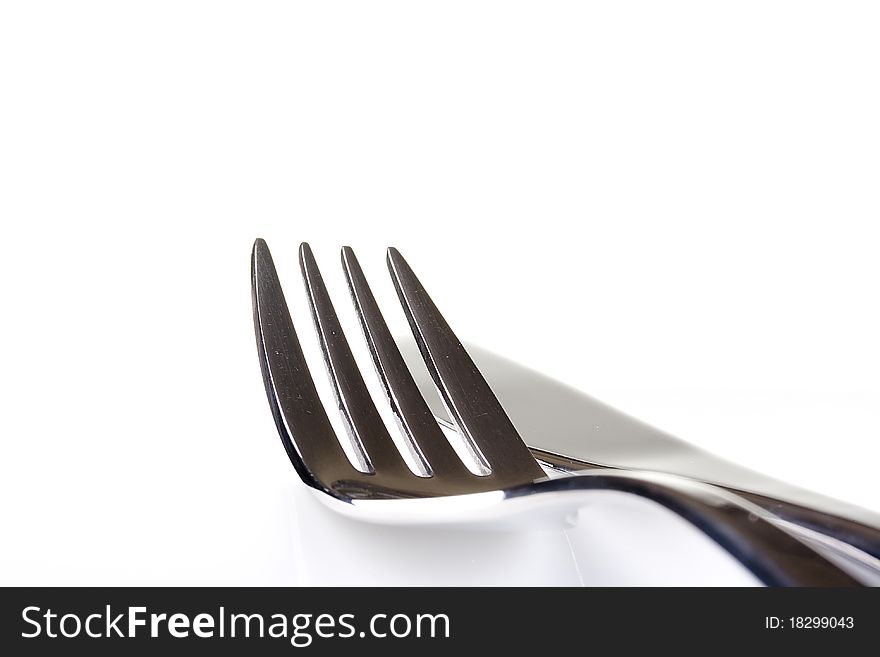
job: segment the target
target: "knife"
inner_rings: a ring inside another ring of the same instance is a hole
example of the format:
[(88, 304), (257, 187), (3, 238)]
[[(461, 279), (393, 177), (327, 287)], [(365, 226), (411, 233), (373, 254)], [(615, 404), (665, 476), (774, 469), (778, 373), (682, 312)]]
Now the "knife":
[[(565, 473), (601, 468), (652, 470), (689, 478), (721, 487), (741, 496), (769, 511), (806, 540), (823, 542), (823, 538), (842, 543), (863, 553), (854, 557), (859, 562), (867, 562), (870, 570), (880, 574), (880, 514), (770, 477), (723, 459), (636, 419), (554, 379), (473, 345), (468, 345), (468, 350), (537, 460), (546, 466)], [(414, 344), (402, 338), (398, 344), (432, 412), (441, 424), (454, 428)]]

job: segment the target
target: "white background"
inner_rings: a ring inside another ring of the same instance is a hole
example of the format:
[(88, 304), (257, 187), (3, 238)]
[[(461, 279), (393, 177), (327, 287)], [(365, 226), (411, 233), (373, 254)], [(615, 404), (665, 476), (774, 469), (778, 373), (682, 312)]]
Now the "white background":
[(880, 433), (880, 258), (880, 9), (872, 2), (317, 2), (307, 3), (201, 2), (7, 2), (0, 5), (0, 277), (4, 310), (0, 333), (0, 465), (0, 583), (283, 583), (303, 580), (284, 537), (295, 476), (278, 443), (261, 385), (252, 332), (247, 258), (255, 236), (269, 240), (296, 317), (304, 318), (295, 248), (308, 239), (341, 301), (338, 246), (352, 244), (400, 328), (383, 265), (385, 246), (400, 247), (462, 338), (544, 371), (675, 435), (765, 473), (878, 510), (876, 471)]

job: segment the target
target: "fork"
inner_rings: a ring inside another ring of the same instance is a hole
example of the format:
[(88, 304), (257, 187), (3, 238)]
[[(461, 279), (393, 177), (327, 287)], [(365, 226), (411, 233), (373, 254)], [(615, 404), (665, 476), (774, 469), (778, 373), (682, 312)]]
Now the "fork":
[(643, 471), (587, 471), (571, 477), (549, 478), (529, 451), (486, 381), (401, 254), (390, 247), (386, 260), (401, 304), (423, 358), (473, 465), (468, 469), (439, 427), (402, 357), (351, 247), (342, 248), (342, 264), (358, 319), (382, 387), (418, 473), (406, 464), (376, 407), (356, 363), (309, 245), (303, 242), (298, 256), (312, 317), (337, 405), (355, 456), (349, 460), (331, 424), (308, 369), (268, 246), (263, 239), (255, 240), (251, 264), (253, 313), (260, 365), (268, 400), (283, 445), (299, 477), (335, 510), (359, 519), (385, 523), (440, 524), (558, 523), (594, 499), (593, 490), (612, 490), (647, 498), (671, 510), (709, 536), (767, 585), (806, 586), (859, 586), (859, 581), (776, 524), (774, 515), (729, 491), (685, 478)]

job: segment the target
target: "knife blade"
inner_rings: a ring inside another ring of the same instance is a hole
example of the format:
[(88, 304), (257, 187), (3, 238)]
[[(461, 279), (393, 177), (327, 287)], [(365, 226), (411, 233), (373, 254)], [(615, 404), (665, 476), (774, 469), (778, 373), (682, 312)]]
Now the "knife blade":
[[(477, 346), (468, 344), (467, 348), (536, 459), (548, 466), (563, 472), (572, 473), (596, 467), (650, 470), (694, 479), (730, 490), (763, 507), (784, 521), (843, 542), (880, 560), (880, 514), (773, 478), (723, 459), (632, 417), (572, 387)], [(400, 339), (401, 350), (432, 412), (441, 424), (454, 428), (413, 343)]]

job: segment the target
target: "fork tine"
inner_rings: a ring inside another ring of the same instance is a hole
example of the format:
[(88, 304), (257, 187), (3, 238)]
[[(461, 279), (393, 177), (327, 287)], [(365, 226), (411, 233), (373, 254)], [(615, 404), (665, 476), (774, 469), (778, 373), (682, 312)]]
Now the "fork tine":
[(470, 475), (441, 430), (417, 386), (390, 332), (353, 250), (347, 246), (342, 249), (342, 261), (352, 298), (375, 368), (384, 388), (388, 400), (412, 451), (420, 458), (428, 473), (445, 477)]
[(273, 416), (285, 450), (301, 478), (312, 487), (327, 489), (320, 483), (349, 478), (357, 474), (345, 455), (319, 398), (302, 352), (268, 246), (264, 240), (257, 239), (253, 247), (251, 264), (253, 312), (259, 357), (263, 379)]
[(300, 263), (314, 322), (341, 415), (353, 440), (366, 456), (366, 466), (372, 471), (399, 475), (412, 474), (395, 445), (373, 402), (342, 329), (310, 247), (306, 242), (300, 246)]
[(401, 254), (393, 247), (388, 250), (388, 265), (399, 297), (423, 357), (455, 424), (461, 433), (487, 461), (494, 475), (520, 483), (528, 478), (537, 479), (545, 476), (480, 372), (431, 299)]

